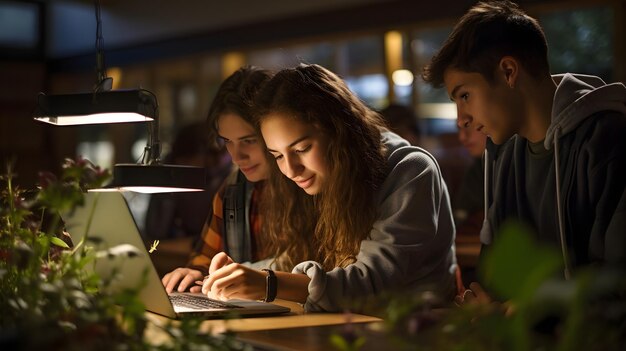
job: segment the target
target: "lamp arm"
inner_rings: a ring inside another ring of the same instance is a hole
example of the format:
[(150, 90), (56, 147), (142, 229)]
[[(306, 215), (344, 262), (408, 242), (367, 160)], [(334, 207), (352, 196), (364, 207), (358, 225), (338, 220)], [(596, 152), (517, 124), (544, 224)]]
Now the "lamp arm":
[(159, 136), (158, 109), (156, 112), (157, 116), (150, 122), (149, 130), (148, 153), (148, 165), (157, 165), (161, 163), (160, 157), (161, 147)]

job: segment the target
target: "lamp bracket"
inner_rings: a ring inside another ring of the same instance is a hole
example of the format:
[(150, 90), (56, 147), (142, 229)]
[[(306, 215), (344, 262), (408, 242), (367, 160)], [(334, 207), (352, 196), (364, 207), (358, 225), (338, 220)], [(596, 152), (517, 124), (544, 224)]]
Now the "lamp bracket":
[(94, 93), (106, 92), (112, 90), (113, 78), (110, 77), (106, 77), (101, 81), (97, 83), (94, 87)]
[(101, 15), (100, 0), (95, 0), (96, 26), (96, 83), (94, 87), (94, 93), (109, 91), (112, 89), (112, 78), (107, 77), (105, 59), (103, 45), (102, 26)]

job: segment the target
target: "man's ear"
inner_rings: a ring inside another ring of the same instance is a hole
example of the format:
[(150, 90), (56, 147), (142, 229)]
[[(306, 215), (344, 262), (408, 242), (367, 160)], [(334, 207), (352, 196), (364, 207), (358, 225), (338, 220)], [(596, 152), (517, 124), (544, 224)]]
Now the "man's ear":
[(499, 72), (509, 87), (514, 89), (519, 75), (519, 62), (513, 57), (509, 56), (505, 56), (501, 58), (498, 66)]

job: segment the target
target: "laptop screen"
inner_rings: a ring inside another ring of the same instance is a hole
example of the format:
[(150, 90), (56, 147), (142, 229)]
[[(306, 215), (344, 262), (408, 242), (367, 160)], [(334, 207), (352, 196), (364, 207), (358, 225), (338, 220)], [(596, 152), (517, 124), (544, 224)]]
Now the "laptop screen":
[[(147, 310), (175, 319), (182, 313), (202, 313), (208, 316), (223, 316), (228, 314), (231, 309), (223, 307), (190, 309), (188, 305), (175, 310), (155, 268), (126, 201), (120, 192), (95, 192), (85, 194), (85, 203), (70, 213), (62, 214), (66, 230), (70, 234), (75, 245), (85, 238), (84, 245), (93, 246), (98, 253), (98, 257), (93, 268), (103, 280), (110, 280), (104, 286), (114, 292), (126, 289), (136, 289), (142, 285), (139, 295)], [(290, 308), (254, 301), (232, 300), (228, 303), (234, 306), (239, 316), (265, 314), (275, 314), (289, 312)], [(196, 298), (203, 295), (194, 294)]]

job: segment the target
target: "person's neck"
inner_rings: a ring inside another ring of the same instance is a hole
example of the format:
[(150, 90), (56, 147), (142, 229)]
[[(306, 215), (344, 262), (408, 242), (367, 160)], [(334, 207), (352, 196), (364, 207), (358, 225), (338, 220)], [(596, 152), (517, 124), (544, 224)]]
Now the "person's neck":
[(525, 90), (526, 102), (526, 122), (523, 130), (520, 134), (531, 142), (536, 143), (545, 139), (546, 134), (551, 122), (551, 117), (553, 100), (556, 89), (556, 85), (550, 76), (540, 81), (531, 81)]

